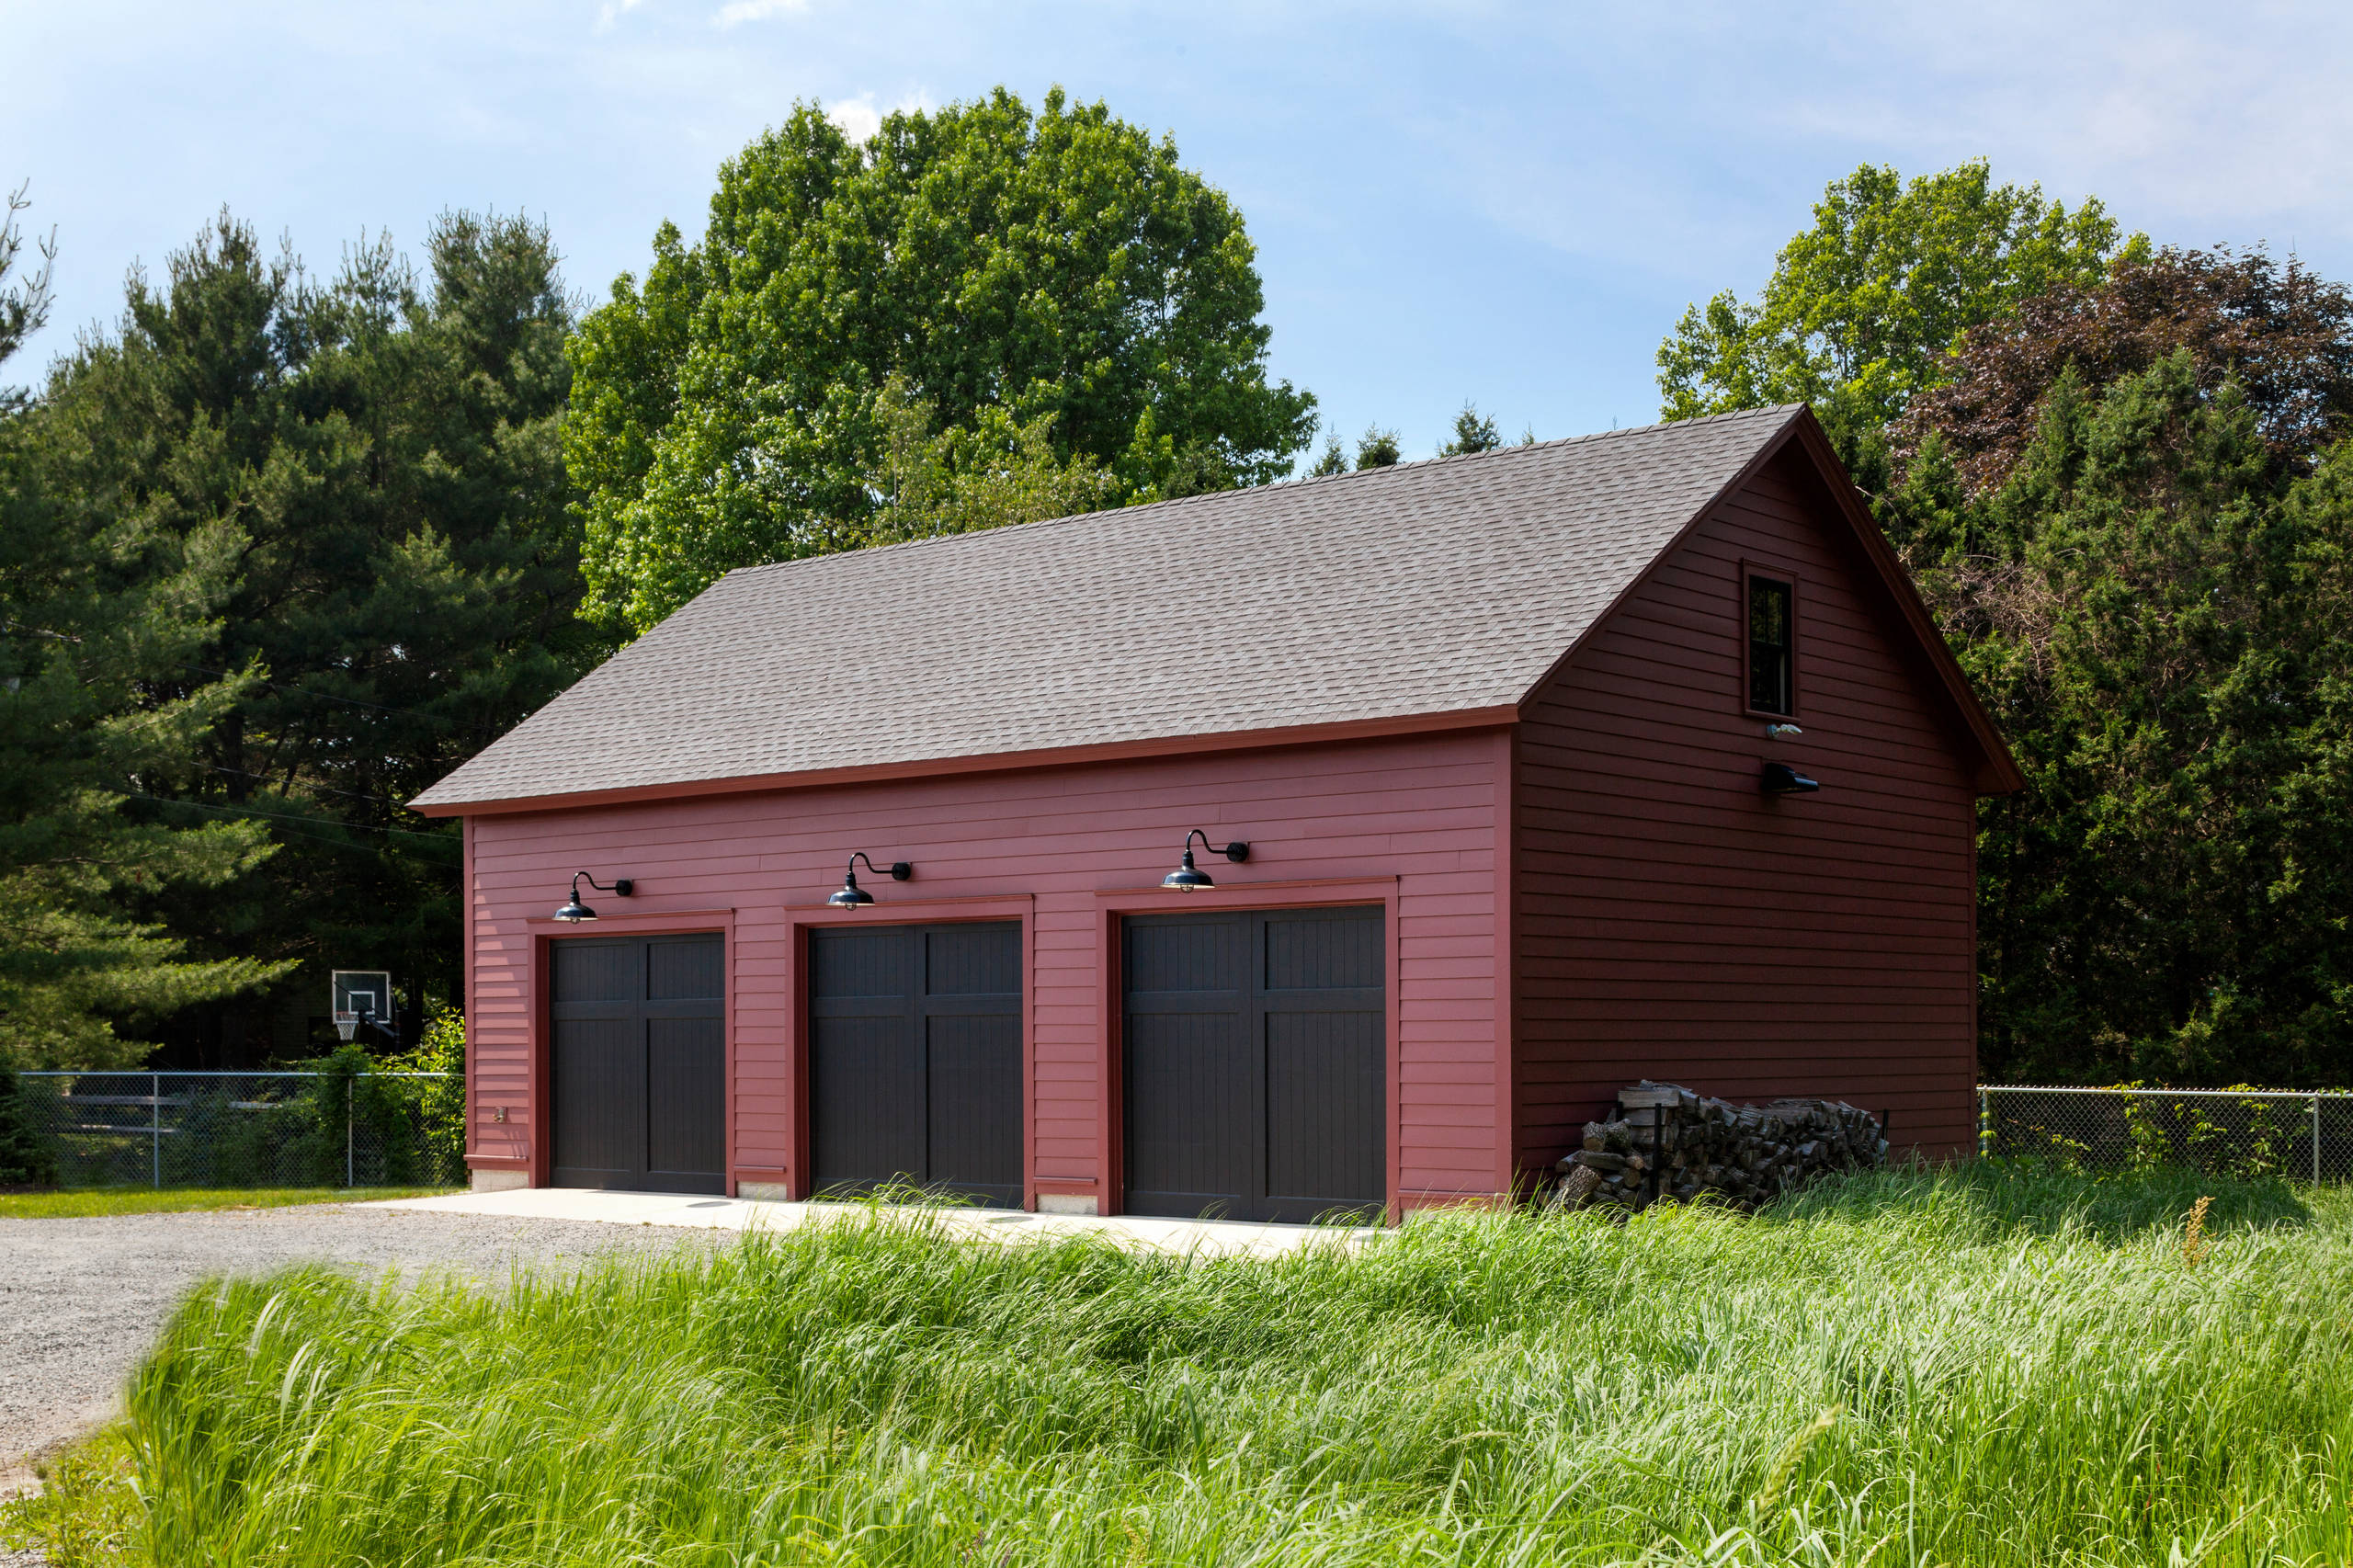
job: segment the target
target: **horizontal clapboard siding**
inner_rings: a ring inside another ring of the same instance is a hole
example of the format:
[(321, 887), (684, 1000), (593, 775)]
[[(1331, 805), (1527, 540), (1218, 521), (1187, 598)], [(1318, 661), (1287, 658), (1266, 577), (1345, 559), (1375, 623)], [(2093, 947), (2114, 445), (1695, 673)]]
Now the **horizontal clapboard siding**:
[(1098, 891), (1151, 887), (1172, 867), (1188, 827), (1255, 845), (1248, 866), (1204, 860), (1222, 886), (1313, 879), (1397, 878), (1401, 996), (1400, 1189), (1408, 1195), (1495, 1192), (1507, 1153), (1509, 1130), (1497, 1124), (1495, 900), (1499, 809), (1509, 786), (1498, 732), (1490, 731), (726, 796), (471, 820), (472, 1017), (476, 1105), (507, 1107), (507, 1122), (474, 1119), (478, 1155), (521, 1160), (530, 1148), (529, 920), (550, 913), (577, 869), (636, 879), (636, 897), (589, 896), (601, 912), (733, 909), (734, 1166), (749, 1179), (776, 1180), (799, 1109), (786, 1051), (795, 983), (784, 910), (821, 903), (854, 848), (917, 865), (915, 883), (862, 878), (881, 901), (1032, 895), (1033, 1176), (1066, 1191), (1097, 1181), (1101, 1127)]
[[(1893, 1113), (1900, 1141), (1944, 1153), (1970, 1146), (1974, 1065), (1973, 794), (1949, 716), (1919, 656), (1904, 648), (1882, 590), (1799, 471), (1778, 462), (1721, 505), (1540, 690), (1520, 727), (1513, 813), (1517, 1153), (1524, 1169), (1548, 1167), (1625, 1084), (1651, 1075), (1736, 1099), (1827, 1095)], [(1743, 713), (1742, 562), (1798, 574), (1798, 742), (1768, 743), (1762, 720)], [(1775, 802), (1759, 796), (1756, 778), (1768, 756), (1823, 779), (1819, 795)]]

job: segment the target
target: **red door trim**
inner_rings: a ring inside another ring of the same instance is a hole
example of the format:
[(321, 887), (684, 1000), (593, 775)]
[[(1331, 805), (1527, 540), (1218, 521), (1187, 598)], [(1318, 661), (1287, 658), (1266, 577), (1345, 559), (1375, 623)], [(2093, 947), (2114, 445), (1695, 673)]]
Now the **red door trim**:
[[(814, 928), (865, 925), (892, 926), (1017, 920), (1021, 930), (1021, 1093), (1023, 1104), (1023, 1208), (1035, 1210), (1038, 1189), (1035, 1028), (1036, 968), (1034, 896), (1016, 895), (927, 899), (881, 899), (873, 904), (850, 909), (822, 905), (786, 908), (790, 1002), (786, 1024), (788, 1069), (793, 1109), (788, 1144), (786, 1187), (796, 1200), (811, 1196), (811, 1157), (808, 961), (809, 933)], [(757, 1177), (772, 1178), (773, 1171), (760, 1171)]]
[(1097, 893), (1098, 1058), (1097, 1210), (1106, 1216), (1124, 1212), (1124, 1089), (1120, 1070), (1122, 1021), (1120, 919), (1128, 915), (1378, 904), (1383, 906), (1385, 945), (1384, 1027), (1386, 1057), (1386, 1206), (1392, 1223), (1401, 1216), (1402, 1145), (1400, 998), (1399, 878), (1390, 877), (1241, 884), (1187, 894), (1155, 887), (1101, 891)]

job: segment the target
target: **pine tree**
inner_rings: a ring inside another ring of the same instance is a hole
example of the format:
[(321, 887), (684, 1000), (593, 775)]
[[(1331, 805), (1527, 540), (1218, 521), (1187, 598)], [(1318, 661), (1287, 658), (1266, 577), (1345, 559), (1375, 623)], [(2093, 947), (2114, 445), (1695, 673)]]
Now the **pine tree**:
[[(26, 415), (31, 466), (63, 537), (102, 543), (136, 529), (141, 547), (115, 568), (140, 593), (160, 594), (183, 559), (218, 566), (203, 588), (201, 633), (179, 641), (142, 689), (187, 708), (170, 768), (108, 762), (105, 776), (157, 830), (209, 824), (279, 849), (198, 897), (166, 888), (153, 909), (202, 957), (302, 964), (298, 985), (324, 989), (328, 967), (387, 968), (410, 990), (408, 1018), (430, 999), (455, 1000), (460, 843), (455, 825), (417, 819), (403, 803), (567, 685), (597, 653), (596, 631), (580, 620), (576, 536), (558, 433), (571, 378), (563, 348), (572, 318), (546, 232), (533, 222), (456, 213), (435, 224), (420, 273), (383, 239), (357, 247), (325, 284), (311, 280), (291, 255), (267, 256), (251, 226), (223, 216), (153, 280), (134, 274), (118, 329), (85, 339)], [(173, 1060), (194, 1065), (253, 1061), (269, 1053), (265, 997), (199, 1010), (172, 1027)]]
[(1452, 437), (1439, 448), (1438, 456), (1468, 455), (1496, 449), (1505, 444), (1499, 426), (1492, 417), (1481, 415), (1474, 403), (1467, 400), (1454, 421)]
[[(41, 481), (40, 406), (18, 397), (0, 411), (0, 1066), (107, 1066), (133, 1059), (146, 1048), (119, 1036), (117, 1025), (146, 1021), (267, 982), (289, 967), (238, 955), (190, 960), (156, 917), (160, 903), (176, 892), (210, 892), (261, 865), (272, 848), (258, 824), (218, 821), (182, 828), (157, 822), (143, 798), (188, 782), (197, 741), (251, 687), (248, 676), (190, 678), (188, 665), (214, 632), (211, 616), (229, 595), (244, 535), (219, 519), (175, 535), (135, 511), (118, 515), (104, 530), (81, 529)], [(41, 274), (0, 290), (0, 358), (40, 324), (46, 304)], [(14, 201), (0, 240), (0, 285), (20, 252)]]

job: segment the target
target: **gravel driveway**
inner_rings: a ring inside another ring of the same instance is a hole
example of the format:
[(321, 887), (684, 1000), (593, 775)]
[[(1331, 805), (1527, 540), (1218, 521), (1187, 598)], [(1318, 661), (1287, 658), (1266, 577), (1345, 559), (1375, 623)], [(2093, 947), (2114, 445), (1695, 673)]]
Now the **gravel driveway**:
[[(116, 1412), (121, 1383), (185, 1290), (208, 1275), (259, 1273), (297, 1262), (326, 1260), (370, 1276), (384, 1269), (450, 1268), (495, 1284), (515, 1266), (563, 1266), (617, 1249), (653, 1251), (727, 1244), (733, 1234), (578, 1221), (425, 1212), (360, 1205), (323, 1204), (256, 1210), (150, 1214), (85, 1219), (0, 1220), (0, 1495), (28, 1481), (24, 1457), (51, 1448)], [(37, 1561), (0, 1551), (0, 1564)]]

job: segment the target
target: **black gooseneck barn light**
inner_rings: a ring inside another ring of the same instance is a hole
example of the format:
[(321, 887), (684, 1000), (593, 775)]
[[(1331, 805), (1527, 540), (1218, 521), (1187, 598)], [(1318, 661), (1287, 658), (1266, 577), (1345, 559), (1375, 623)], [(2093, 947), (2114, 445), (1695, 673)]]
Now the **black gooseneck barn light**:
[[(1785, 763), (1768, 760), (1763, 765), (1759, 783), (1760, 791), (1768, 796), (1779, 796), (1819, 791), (1819, 782), (1799, 772)], [(1778, 722), (1766, 724), (1768, 740), (1778, 740), (1802, 736), (1803, 731), (1794, 722)]]
[(554, 913), (553, 919), (569, 925), (597, 920), (597, 916), (594, 909), (584, 904), (579, 897), (580, 882), (585, 879), (593, 890), (612, 892), (620, 897), (630, 897), (633, 892), (634, 884), (631, 879), (618, 879), (610, 885), (598, 882), (590, 873), (575, 872), (572, 880), (571, 892), (567, 903)]
[[(859, 886), (855, 875), (855, 867), (863, 859), (871, 872), (880, 869), (863, 851), (853, 853), (849, 859), (843, 886), (827, 898), (826, 903), (830, 907), (849, 908), (868, 906), (875, 903), (873, 896)], [(901, 861), (890, 865), (887, 874), (894, 881), (904, 881), (911, 878), (914, 869), (912, 863)]]
[(1212, 878), (1196, 867), (1192, 848), (1192, 839), (1199, 837), (1204, 852), (1222, 853), (1233, 863), (1246, 862), (1251, 847), (1246, 842), (1237, 841), (1227, 844), (1221, 848), (1211, 844), (1202, 830), (1196, 829), (1188, 832), (1179, 868), (1163, 879), (1161, 885), (1164, 889), (1187, 892), (1212, 889), (1215, 885)]

